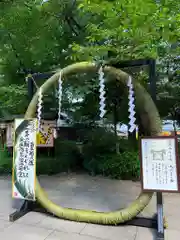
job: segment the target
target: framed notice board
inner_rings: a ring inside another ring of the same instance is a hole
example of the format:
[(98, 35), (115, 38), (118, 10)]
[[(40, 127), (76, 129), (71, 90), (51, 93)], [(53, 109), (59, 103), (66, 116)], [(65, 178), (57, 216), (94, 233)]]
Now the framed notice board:
[(160, 136), (158, 137), (142, 137), (140, 140), (140, 152), (141, 172), (141, 176), (142, 190), (146, 191), (167, 192), (180, 192), (180, 176), (178, 156), (178, 149), (177, 138), (173, 136)]

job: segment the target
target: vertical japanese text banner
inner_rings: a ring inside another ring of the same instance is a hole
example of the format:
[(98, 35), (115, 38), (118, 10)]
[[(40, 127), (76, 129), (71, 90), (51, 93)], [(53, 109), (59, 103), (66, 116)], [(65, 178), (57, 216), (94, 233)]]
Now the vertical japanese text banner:
[(15, 198), (33, 201), (35, 201), (35, 189), (36, 167), (36, 135), (37, 123), (37, 119), (15, 119), (14, 128), (14, 141), (13, 158), (12, 191), (12, 197)]

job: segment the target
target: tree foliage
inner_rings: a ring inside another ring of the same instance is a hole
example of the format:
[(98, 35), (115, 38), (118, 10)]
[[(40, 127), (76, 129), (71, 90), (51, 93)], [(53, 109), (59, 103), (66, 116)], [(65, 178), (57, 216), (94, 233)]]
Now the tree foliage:
[[(180, 13), (179, 15), (180, 4), (178, 1), (128, 0), (119, 1), (115, 0), (104, 1), (96, 0), (89, 1), (85, 0), (79, 0), (75, 1), (69, 0), (50, 0), (43, 3), (39, 0), (6, 0), (0, 2), (0, 69), (1, 79), (0, 84), (2, 88), (0, 92), (1, 100), (1, 109), (7, 109), (11, 112), (24, 110), (27, 105), (25, 76), (29, 73), (50, 71), (59, 68), (63, 67), (75, 61), (104, 59), (109, 61), (110, 55), (115, 57), (117, 61), (141, 58), (158, 58), (158, 91), (159, 105), (163, 116), (167, 116), (170, 110), (179, 104), (180, 100), (179, 93), (179, 61)], [(84, 114), (91, 118), (97, 115), (98, 105), (97, 76), (83, 74), (66, 80), (63, 86), (65, 96), (63, 102), (64, 109), (76, 109), (74, 117), (78, 118)], [(116, 114), (116, 119), (126, 118), (126, 114), (122, 114), (127, 105), (116, 94), (116, 90), (109, 86), (107, 96), (108, 118), (113, 119), (114, 106), (111, 102), (116, 101), (121, 104), (117, 111), (121, 114)], [(147, 82), (147, 75), (143, 70), (138, 74), (138, 80)], [(84, 98), (83, 104), (72, 104), (73, 98)], [(161, 104), (165, 98), (168, 103), (168, 108)], [(93, 99), (95, 99), (94, 105), (91, 104)], [(19, 108), (22, 104), (23, 108)], [(168, 94), (171, 98), (167, 97)]]
[(76, 43), (74, 46), (74, 50), (79, 52), (86, 58), (93, 56), (99, 55), (103, 57), (107, 57), (107, 51), (112, 51), (120, 60), (128, 59), (132, 59), (148, 57), (158, 57), (164, 51), (166, 51), (166, 46), (163, 44), (167, 42), (170, 44), (177, 43), (179, 36), (179, 30), (180, 23), (178, 7), (180, 4), (173, 1), (156, 1), (148, 0), (144, 2), (140, 0), (104, 1), (96, 0), (92, 1), (82, 0), (79, 4), (79, 9), (81, 9), (81, 14), (84, 15), (89, 16), (89, 20), (86, 27), (88, 36), (86, 38), (86, 44), (78, 46)]

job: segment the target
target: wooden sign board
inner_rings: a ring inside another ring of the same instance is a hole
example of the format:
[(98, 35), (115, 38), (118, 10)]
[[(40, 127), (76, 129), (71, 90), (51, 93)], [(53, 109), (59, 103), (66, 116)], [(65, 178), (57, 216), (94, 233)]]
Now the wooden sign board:
[(144, 137), (140, 139), (140, 150), (141, 170), (141, 174), (142, 190), (146, 191), (167, 192), (180, 192), (180, 184), (178, 155), (177, 138), (173, 136), (161, 136), (157, 137)]

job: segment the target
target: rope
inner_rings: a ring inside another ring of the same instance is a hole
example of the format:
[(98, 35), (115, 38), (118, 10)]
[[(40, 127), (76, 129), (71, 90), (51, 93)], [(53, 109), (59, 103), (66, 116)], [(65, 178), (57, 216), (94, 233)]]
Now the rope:
[(32, 74), (28, 74), (25, 79), (27, 83), (29, 77), (30, 78), (31, 78), (37, 90), (38, 88), (39, 90), (39, 87), (36, 83), (35, 79), (33, 78)]

